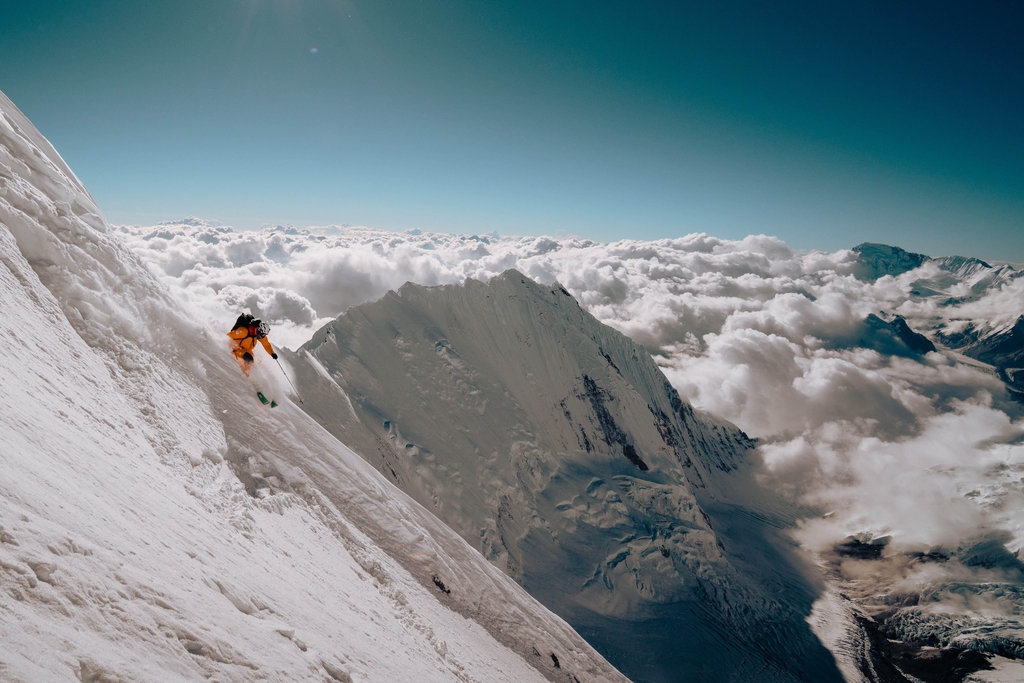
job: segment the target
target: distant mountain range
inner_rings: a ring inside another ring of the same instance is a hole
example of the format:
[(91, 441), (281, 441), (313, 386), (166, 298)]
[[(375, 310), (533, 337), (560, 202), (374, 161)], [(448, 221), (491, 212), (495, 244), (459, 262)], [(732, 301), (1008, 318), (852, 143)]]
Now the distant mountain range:
[[(857, 277), (874, 282), (885, 276), (900, 276), (930, 265), (930, 272), (923, 273), (911, 283), (911, 295), (916, 298), (933, 300), (936, 305), (935, 315), (923, 315), (912, 323), (930, 334), (936, 343), (993, 367), (1015, 397), (1024, 401), (1024, 293), (1006, 301), (1008, 305), (1017, 304), (1015, 309), (1002, 310), (998, 320), (968, 314), (964, 316), (959, 309), (1017, 281), (1024, 273), (1010, 265), (992, 265), (979, 259), (957, 256), (934, 258), (887, 245), (864, 243), (854, 248), (858, 260)], [(934, 350), (931, 340), (913, 330), (905, 319), (897, 315), (888, 323), (893, 333), (911, 349), (923, 352)], [(880, 325), (869, 320), (869, 325), (880, 330)]]

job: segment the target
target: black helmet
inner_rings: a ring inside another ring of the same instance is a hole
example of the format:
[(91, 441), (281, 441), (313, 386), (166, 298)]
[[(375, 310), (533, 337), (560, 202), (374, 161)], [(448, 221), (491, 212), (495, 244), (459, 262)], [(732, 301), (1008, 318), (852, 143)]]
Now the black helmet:
[(264, 321), (258, 321), (257, 328), (257, 336), (261, 338), (265, 337), (269, 334), (270, 328), (269, 324)]

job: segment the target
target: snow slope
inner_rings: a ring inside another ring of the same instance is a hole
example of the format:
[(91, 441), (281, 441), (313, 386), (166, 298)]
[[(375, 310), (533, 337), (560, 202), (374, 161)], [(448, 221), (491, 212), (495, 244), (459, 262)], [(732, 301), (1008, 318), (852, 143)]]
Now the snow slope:
[(791, 512), (751, 483), (745, 457), (754, 442), (733, 426), (698, 412), (680, 398), (643, 347), (595, 319), (559, 284), (544, 287), (512, 269), (492, 280), (428, 288), (409, 284), (377, 301), (351, 308), (291, 356), (307, 411), (543, 602), (579, 629), (622, 671), (637, 681), (752, 679), (771, 681), (839, 679), (834, 662), (805, 624), (814, 592), (784, 552), (770, 547), (774, 529), (757, 519), (762, 514), (781, 527)]
[(0, 93), (0, 421), (0, 679), (7, 681), (580, 681), (625, 681), (571, 629), (291, 403), (272, 411), (260, 407), (228, 354), (222, 334), (199, 327), (126, 247), (110, 233), (87, 191), (54, 151), (9, 100)]

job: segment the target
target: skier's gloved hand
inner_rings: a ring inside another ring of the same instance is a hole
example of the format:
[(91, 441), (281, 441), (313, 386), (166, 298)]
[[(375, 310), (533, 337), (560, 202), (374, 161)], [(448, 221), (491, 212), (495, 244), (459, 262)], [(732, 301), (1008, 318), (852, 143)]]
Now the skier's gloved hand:
[(278, 359), (278, 355), (276, 352), (271, 354), (273, 359), (276, 360)]

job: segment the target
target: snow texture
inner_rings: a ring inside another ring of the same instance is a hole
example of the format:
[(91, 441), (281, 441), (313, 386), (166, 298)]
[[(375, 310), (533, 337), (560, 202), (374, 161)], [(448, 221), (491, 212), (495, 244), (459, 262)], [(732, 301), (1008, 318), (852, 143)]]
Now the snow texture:
[(0, 339), (0, 425), (0, 680), (16, 682), (61, 681), (625, 681), (571, 629), (290, 402), (272, 410), (260, 407), (230, 355), (223, 332), (200, 325), (107, 226), (86, 190), (16, 107), (0, 93)]

